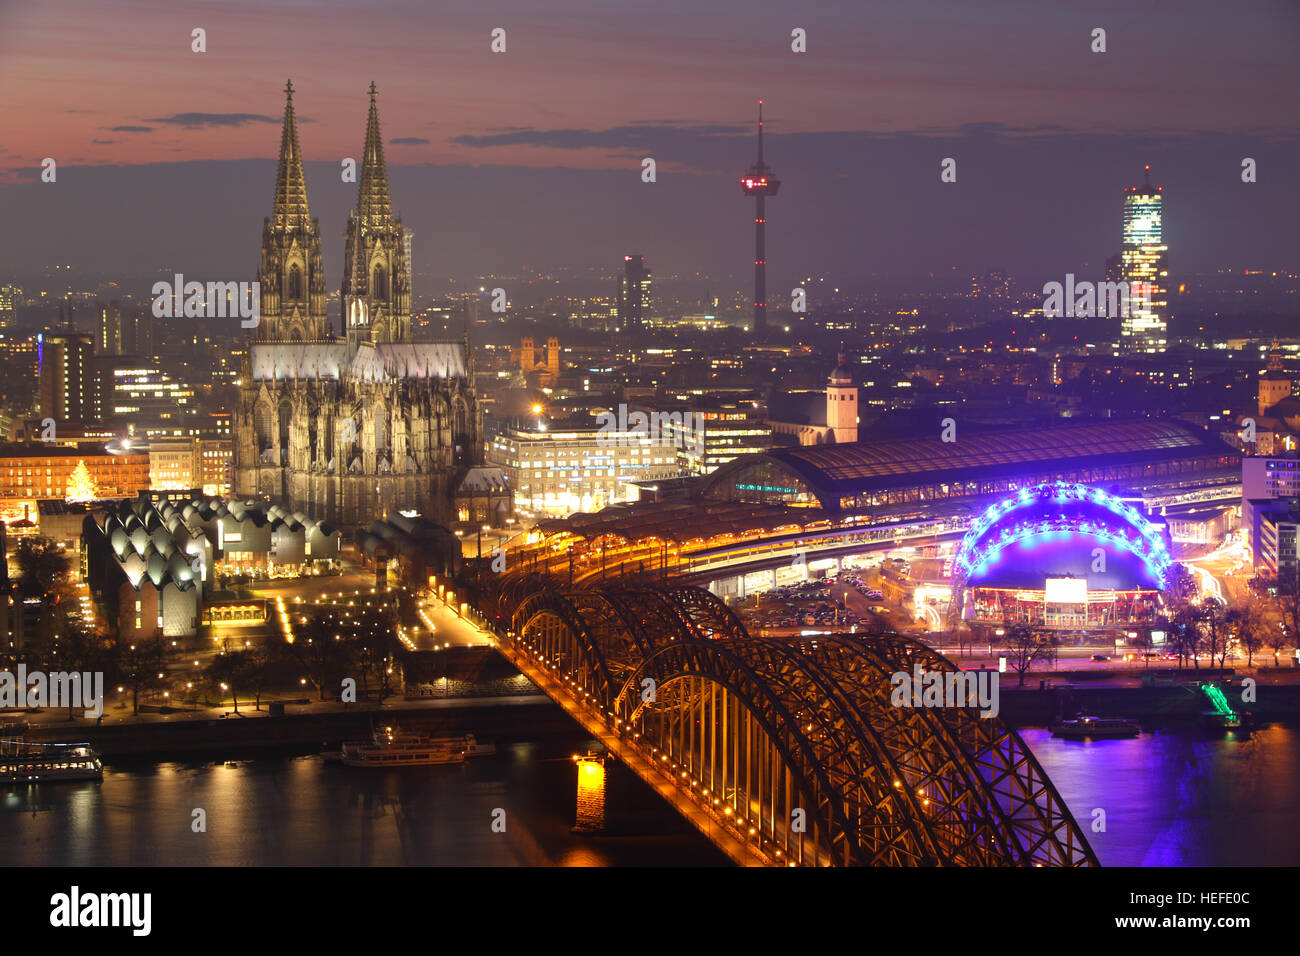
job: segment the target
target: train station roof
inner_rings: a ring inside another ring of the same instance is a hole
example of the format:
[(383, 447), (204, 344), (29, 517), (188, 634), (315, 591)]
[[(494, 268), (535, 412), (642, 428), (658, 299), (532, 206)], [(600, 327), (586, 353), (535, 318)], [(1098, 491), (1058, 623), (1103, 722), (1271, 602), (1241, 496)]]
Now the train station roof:
[(747, 471), (765, 464), (797, 478), (828, 510), (837, 510), (841, 497), (911, 485), (976, 480), (1020, 473), (1032, 476), (1061, 469), (1134, 463), (1151, 464), (1197, 458), (1223, 458), (1227, 468), (1239, 453), (1195, 425), (1174, 420), (1091, 421), (959, 432), (955, 441), (943, 442), (936, 422), (935, 437), (881, 440), (786, 448), (738, 458), (718, 469), (706, 482), (704, 493), (721, 492)]

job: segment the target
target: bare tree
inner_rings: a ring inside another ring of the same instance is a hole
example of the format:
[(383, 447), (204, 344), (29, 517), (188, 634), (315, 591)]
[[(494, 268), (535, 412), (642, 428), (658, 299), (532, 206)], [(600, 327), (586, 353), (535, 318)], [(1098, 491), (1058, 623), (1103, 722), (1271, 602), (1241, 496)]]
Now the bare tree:
[(1035, 661), (1050, 658), (1057, 643), (1055, 636), (1045, 632), (1040, 633), (1025, 625), (1006, 625), (1001, 647), (1006, 650), (1009, 661), (1019, 678), (1018, 686), (1023, 686), (1026, 674), (1030, 669)]
[(972, 649), (975, 637), (972, 629), (968, 623), (964, 621), (958, 621), (955, 625), (953, 631), (953, 636), (959, 648), (959, 655), (964, 658)]
[(248, 651), (241, 647), (232, 647), (227, 640), (218, 654), (205, 669), (206, 678), (221, 691), (229, 690), (232, 697), (234, 713), (238, 714), (238, 694), (241, 688), (246, 686), (252, 669)]
[(1258, 600), (1251, 594), (1246, 594), (1239, 605), (1228, 612), (1228, 622), (1241, 646), (1247, 651), (1247, 667), (1253, 667), (1253, 655), (1262, 648), (1268, 622), (1264, 616)]
[(1165, 597), (1171, 610), (1174, 614), (1180, 609), (1195, 602), (1200, 592), (1200, 588), (1194, 576), (1185, 564), (1179, 563), (1174, 563), (1168, 572), (1165, 583)]
[[(106, 671), (112, 661), (111, 647), (89, 629), (77, 614), (65, 613), (56, 618), (55, 624), (35, 648), (38, 665), (47, 671), (87, 672)], [(68, 720), (73, 720), (76, 703), (69, 700)], [(15, 664), (23, 659), (22, 654), (14, 655)], [(60, 604), (71, 604), (68, 600)]]
[(252, 645), (245, 653), (247, 667), (244, 677), (245, 684), (255, 697), (255, 709), (260, 711), (260, 697), (271, 675), (272, 657), (271, 651), (265, 643), (260, 642)]
[(1168, 640), (1178, 659), (1180, 668), (1184, 667), (1187, 659), (1191, 658), (1196, 662), (1201, 638), (1197, 608), (1189, 603), (1177, 607), (1171, 617)]
[(166, 678), (167, 668), (167, 647), (159, 637), (152, 640), (128, 644), (124, 647), (119, 644), (116, 656), (116, 666), (123, 683), (131, 688), (133, 715), (138, 715), (140, 694), (161, 687)]
[(344, 641), (344, 635), (350, 626), (347, 619), (337, 609), (323, 609), (309, 616), (306, 626), (299, 629), (299, 639), (294, 641), (288, 648), (296, 661), (304, 667), (308, 681), (317, 689), (320, 701), (326, 699), (325, 686), (336, 686), (353, 661), (352, 644)]
[(1150, 665), (1150, 660), (1148, 654), (1152, 644), (1150, 630), (1146, 628), (1142, 628), (1136, 632), (1137, 636), (1131, 640), (1133, 645), (1137, 647), (1142, 655), (1147, 669)]
[(1227, 622), (1227, 609), (1223, 602), (1213, 598), (1207, 598), (1197, 609), (1197, 626), (1210, 657), (1210, 663), (1213, 667), (1215, 655), (1219, 655), (1219, 667), (1224, 666), (1231, 632)]
[(1270, 622), (1270, 626), (1266, 626), (1264, 642), (1273, 652), (1274, 666), (1280, 666), (1280, 652), (1290, 643), (1290, 638), (1286, 632), (1285, 625), (1279, 622)]

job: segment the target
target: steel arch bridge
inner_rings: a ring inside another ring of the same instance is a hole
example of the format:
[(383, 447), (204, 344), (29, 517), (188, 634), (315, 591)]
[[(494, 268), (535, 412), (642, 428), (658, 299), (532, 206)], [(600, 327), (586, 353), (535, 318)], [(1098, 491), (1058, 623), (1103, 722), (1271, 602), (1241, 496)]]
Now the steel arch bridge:
[(735, 614), (710, 591), (694, 587), (556, 588), (535, 579), (504, 592), (502, 649), (539, 685), (735, 860), (749, 865), (1005, 866), (1097, 866), (1097, 859), (1065, 804), (1019, 736), (997, 717), (981, 718), (975, 708), (895, 707), (891, 702), (891, 675), (901, 671), (955, 672), (956, 666), (920, 642), (895, 634), (839, 635), (791, 642), (751, 637)]

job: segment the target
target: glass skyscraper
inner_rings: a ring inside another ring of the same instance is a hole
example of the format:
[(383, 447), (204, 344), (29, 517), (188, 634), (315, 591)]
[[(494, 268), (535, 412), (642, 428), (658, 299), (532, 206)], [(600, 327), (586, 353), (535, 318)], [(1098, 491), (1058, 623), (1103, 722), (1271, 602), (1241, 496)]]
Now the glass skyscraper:
[(1150, 185), (1148, 165), (1144, 186), (1126, 188), (1123, 207), (1123, 245), (1121, 255), (1121, 276), (1129, 284), (1130, 306), (1127, 316), (1122, 316), (1120, 347), (1125, 352), (1162, 353), (1166, 347), (1168, 308), (1168, 281), (1167, 248), (1163, 239), (1162, 188)]

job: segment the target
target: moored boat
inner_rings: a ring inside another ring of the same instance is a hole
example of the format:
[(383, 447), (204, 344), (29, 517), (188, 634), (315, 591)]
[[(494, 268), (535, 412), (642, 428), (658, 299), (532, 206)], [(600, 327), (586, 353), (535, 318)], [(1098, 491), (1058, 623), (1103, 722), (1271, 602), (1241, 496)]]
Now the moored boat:
[(340, 758), (343, 765), (361, 767), (396, 767), (459, 763), (464, 761), (467, 747), (464, 737), (433, 737), (400, 731), (397, 727), (387, 726), (376, 730), (370, 741), (349, 741), (343, 743)]
[(1253, 717), (1249, 712), (1225, 711), (1214, 710), (1200, 713), (1200, 724), (1207, 730), (1213, 732), (1235, 731), (1239, 733), (1247, 733), (1252, 729), (1254, 724)]
[(101, 780), (103, 775), (102, 763), (99, 756), (88, 743), (35, 743), (17, 739), (1, 739), (0, 744), (0, 783), (27, 783), (82, 780)]
[(1119, 739), (1137, 737), (1141, 731), (1140, 726), (1136, 720), (1121, 718), (1102, 718), (1082, 716), (1074, 719), (1059, 720), (1052, 724), (1050, 729), (1054, 737), (1077, 740), (1090, 739)]

